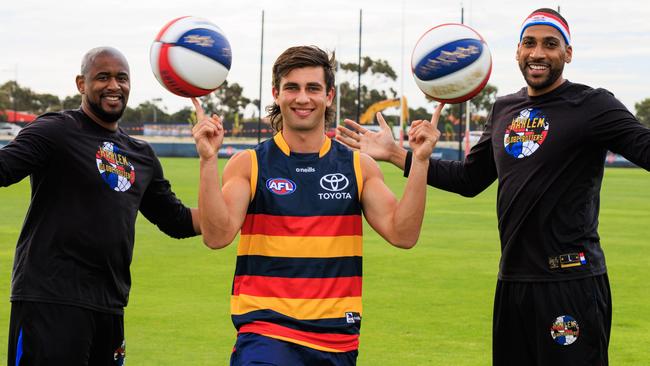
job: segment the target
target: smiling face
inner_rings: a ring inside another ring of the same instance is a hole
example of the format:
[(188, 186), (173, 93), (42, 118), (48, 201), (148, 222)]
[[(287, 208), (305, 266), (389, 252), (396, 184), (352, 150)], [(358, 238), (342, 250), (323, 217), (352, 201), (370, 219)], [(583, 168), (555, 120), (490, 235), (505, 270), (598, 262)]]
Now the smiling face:
[(129, 66), (124, 57), (119, 52), (107, 49), (93, 54), (87, 54), (82, 65), (82, 75), (77, 76), (76, 82), (79, 91), (82, 95), (82, 108), (92, 119), (101, 124), (115, 124), (122, 115), (126, 107), (130, 90)]
[(541, 95), (547, 93), (561, 85), (564, 81), (563, 74), (564, 63), (571, 63), (572, 53), (572, 47), (566, 44), (562, 35), (558, 30), (553, 27), (546, 25), (536, 25), (526, 28), (517, 49), (517, 53), (516, 58), (523, 76), (528, 86), (528, 93), (532, 96)]
[(333, 87), (328, 91), (327, 89), (323, 67), (317, 66), (307, 67), (296, 68), (292, 70), (280, 79), (279, 88), (273, 88), (273, 95), (276, 103), (279, 107), (281, 112), (284, 129), (290, 129), (296, 131), (310, 131), (318, 128), (321, 132), (324, 128), (326, 108), (331, 106), (334, 93)]

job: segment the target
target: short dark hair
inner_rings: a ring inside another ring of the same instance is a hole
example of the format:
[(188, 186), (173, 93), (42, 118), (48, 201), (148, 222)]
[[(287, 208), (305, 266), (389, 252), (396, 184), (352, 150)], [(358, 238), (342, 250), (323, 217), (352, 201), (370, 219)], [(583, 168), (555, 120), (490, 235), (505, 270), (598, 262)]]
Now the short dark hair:
[[(280, 90), (280, 80), (294, 69), (306, 67), (322, 67), (324, 71), (325, 82), (326, 86), (326, 93), (328, 93), (334, 88), (335, 78), (334, 74), (335, 64), (335, 54), (333, 51), (330, 57), (325, 51), (315, 46), (295, 46), (287, 49), (278, 57), (273, 66), (272, 73), (272, 84), (275, 90)], [(275, 102), (265, 108), (273, 129), (278, 132), (282, 130), (282, 117), (280, 108)], [(334, 119), (335, 112), (331, 106), (326, 108), (325, 115), (325, 126), (327, 127)]]
[(94, 63), (96, 58), (101, 55), (108, 54), (117, 57), (121, 58), (128, 69), (128, 63), (124, 55), (117, 49), (112, 47), (103, 46), (101, 47), (97, 47), (90, 50), (83, 56), (80, 71), (80, 75), (85, 77), (90, 70), (91, 65)]

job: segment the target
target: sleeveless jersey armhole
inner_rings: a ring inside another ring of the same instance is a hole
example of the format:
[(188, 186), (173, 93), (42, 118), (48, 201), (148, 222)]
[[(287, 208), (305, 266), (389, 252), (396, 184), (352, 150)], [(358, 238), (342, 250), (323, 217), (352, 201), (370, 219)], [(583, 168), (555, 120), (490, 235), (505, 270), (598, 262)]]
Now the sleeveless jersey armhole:
[(251, 194), (250, 197), (250, 202), (252, 202), (255, 197), (257, 183), (258, 177), (258, 165), (256, 151), (252, 149), (247, 149), (250, 155), (251, 160), (250, 181)]
[(361, 167), (360, 156), (360, 152), (358, 151), (353, 151), (353, 162), (355, 175), (357, 183), (358, 193), (358, 199), (361, 200), (361, 198), (363, 187), (363, 176)]

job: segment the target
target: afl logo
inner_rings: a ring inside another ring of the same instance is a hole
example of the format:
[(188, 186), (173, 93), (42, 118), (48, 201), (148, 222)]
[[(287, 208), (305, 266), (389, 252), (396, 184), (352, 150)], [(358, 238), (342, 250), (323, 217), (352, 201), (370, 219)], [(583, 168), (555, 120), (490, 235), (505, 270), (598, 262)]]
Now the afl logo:
[(294, 193), (296, 188), (296, 184), (292, 181), (288, 179), (284, 178), (271, 178), (266, 181), (266, 186), (268, 190), (277, 195), (288, 195)]
[(348, 187), (349, 181), (347, 177), (340, 173), (336, 173), (332, 174), (328, 174), (324, 176), (320, 179), (320, 184), (322, 188), (328, 191), (333, 192), (338, 192), (343, 190)]

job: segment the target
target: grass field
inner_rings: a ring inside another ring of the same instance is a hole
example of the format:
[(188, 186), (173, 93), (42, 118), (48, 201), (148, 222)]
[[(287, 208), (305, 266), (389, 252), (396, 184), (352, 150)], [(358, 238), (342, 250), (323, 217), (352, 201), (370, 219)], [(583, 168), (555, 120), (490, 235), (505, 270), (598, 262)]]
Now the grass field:
[[(366, 227), (364, 253), (364, 315), (359, 362), (360, 366), (469, 365), (489, 365), (491, 361), (491, 314), (499, 257), (499, 249), (495, 210), (496, 186), (470, 200), (430, 188), (423, 232), (417, 247), (408, 251), (394, 249)], [(137, 226), (135, 251), (132, 265), (133, 287), (125, 318), (128, 365), (227, 365), (235, 334), (229, 318), (229, 295), (235, 259), (235, 245), (219, 251), (212, 251), (203, 246), (199, 238), (177, 240), (166, 237), (140, 216)], [(600, 232), (607, 257), (614, 304), (614, 315), (610, 351), (610, 364), (618, 366), (647, 365), (650, 361), (650, 174), (643, 169), (606, 169), (601, 202)], [(6, 359), (10, 280), (15, 244), (28, 205), (29, 183), (25, 181), (0, 191), (0, 359)], [(162, 158), (167, 177), (172, 181), (176, 193), (189, 205), (196, 205), (198, 163), (196, 159)], [(388, 165), (381, 165), (388, 183), (399, 196), (405, 182), (400, 172)]]

